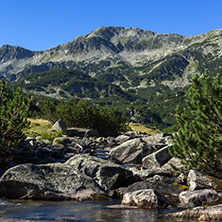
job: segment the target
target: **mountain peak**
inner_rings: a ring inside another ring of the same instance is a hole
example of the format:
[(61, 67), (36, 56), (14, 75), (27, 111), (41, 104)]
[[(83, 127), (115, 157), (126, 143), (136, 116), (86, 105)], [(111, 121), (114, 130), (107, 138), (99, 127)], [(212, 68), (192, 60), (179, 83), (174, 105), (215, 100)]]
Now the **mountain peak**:
[(2, 62), (14, 59), (23, 59), (27, 57), (32, 57), (34, 54), (35, 53), (31, 51), (18, 46), (13, 46), (6, 44), (0, 48), (0, 62), (2, 59)]

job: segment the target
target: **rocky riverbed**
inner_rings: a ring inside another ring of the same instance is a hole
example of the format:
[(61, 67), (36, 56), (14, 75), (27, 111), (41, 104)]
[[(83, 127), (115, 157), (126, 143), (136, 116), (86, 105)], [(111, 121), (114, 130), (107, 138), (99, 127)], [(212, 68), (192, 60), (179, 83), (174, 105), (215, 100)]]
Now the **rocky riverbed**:
[(23, 149), (16, 153), (9, 169), (1, 175), (0, 184), (0, 198), (44, 200), (76, 200), (80, 201), (87, 200), (104, 200), (119, 199), (121, 204), (109, 206), (110, 208), (125, 209), (123, 208), (162, 209), (174, 209), (175, 212), (162, 215), (160, 216), (167, 217), (192, 218), (202, 220), (222, 220), (222, 204), (221, 181), (213, 179), (201, 172), (194, 170), (190, 170), (187, 178), (182, 174), (177, 175), (171, 168), (170, 163), (172, 163), (178, 167), (183, 168), (179, 160), (171, 157), (168, 152), (168, 148), (172, 143), (172, 135), (162, 133), (151, 135), (139, 132), (127, 132), (116, 137), (109, 137), (103, 138), (98, 136), (95, 131), (84, 129), (72, 129), (66, 133), (66, 136), (54, 139), (53, 143), (39, 138), (27, 138), (23, 145)]

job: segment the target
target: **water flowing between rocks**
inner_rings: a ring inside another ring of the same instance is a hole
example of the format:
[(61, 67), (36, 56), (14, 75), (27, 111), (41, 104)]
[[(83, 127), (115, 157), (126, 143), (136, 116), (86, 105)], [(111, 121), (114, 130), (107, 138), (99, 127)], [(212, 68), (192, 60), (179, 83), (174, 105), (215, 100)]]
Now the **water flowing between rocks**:
[[(167, 218), (165, 219), (157, 217), (158, 212), (157, 210), (141, 209), (111, 209), (107, 206), (119, 204), (121, 203), (117, 201), (85, 201), (81, 202), (73, 201), (48, 201), (16, 200), (0, 200), (0, 221), (5, 222), (10, 222), (14, 221), (18, 222), (22, 221), (29, 222), (27, 221), (37, 222), (44, 221), (42, 222), (51, 221), (68, 221), (91, 222), (96, 221), (113, 222), (117, 221), (124, 222), (132, 221), (141, 222), (165, 222), (169, 220), (173, 222), (181, 221), (181, 219), (175, 220), (177, 219)], [(184, 220), (182, 221), (190, 222), (195, 220)]]

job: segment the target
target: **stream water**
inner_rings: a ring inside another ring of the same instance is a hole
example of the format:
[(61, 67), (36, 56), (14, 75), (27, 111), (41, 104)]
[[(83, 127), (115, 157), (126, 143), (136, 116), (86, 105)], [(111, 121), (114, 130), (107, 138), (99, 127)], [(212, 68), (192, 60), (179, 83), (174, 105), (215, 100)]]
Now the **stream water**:
[[(23, 221), (26, 222), (30, 221), (34, 222), (59, 221), (67, 221), (90, 222), (96, 221), (105, 222), (127, 222), (131, 221), (140, 222), (148, 222), (185, 221), (180, 219), (174, 220), (171, 218), (167, 218), (165, 219), (157, 217), (158, 213), (163, 213), (156, 210), (140, 209), (111, 209), (106, 206), (120, 204), (120, 202), (116, 201), (101, 202), (95, 201), (91, 202), (87, 201), (86, 202), (68, 201), (34, 201), (28, 200), (24, 201), (18, 200), (0, 200), (0, 222), (10, 222), (14, 221), (19, 222)], [(186, 222), (190, 221), (192, 220), (186, 220)]]

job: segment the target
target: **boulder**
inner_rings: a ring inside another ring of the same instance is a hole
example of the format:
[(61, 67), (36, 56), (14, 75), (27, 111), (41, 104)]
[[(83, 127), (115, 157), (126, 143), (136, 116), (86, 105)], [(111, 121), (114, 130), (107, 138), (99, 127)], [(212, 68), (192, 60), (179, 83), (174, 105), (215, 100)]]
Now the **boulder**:
[(52, 126), (51, 130), (54, 131), (60, 132), (61, 131), (66, 132), (67, 127), (65, 122), (64, 121), (60, 119), (61, 120), (59, 120)]
[(119, 135), (119, 136), (115, 138), (116, 143), (119, 144), (123, 144), (121, 143), (125, 142), (130, 139), (130, 136), (125, 135), (123, 134), (124, 135)]
[(89, 137), (98, 137), (99, 135), (99, 134), (98, 130), (94, 129), (83, 128), (71, 127), (73, 128), (68, 128), (66, 131), (66, 135), (69, 137), (79, 137), (83, 138), (86, 137), (84, 138)]
[(116, 190), (117, 196), (123, 196), (125, 193), (132, 192), (139, 190), (149, 189), (153, 189), (165, 195), (168, 195), (174, 197), (178, 197), (178, 195), (183, 191), (177, 186), (175, 186), (171, 184), (161, 183), (157, 182), (143, 181), (139, 181), (141, 182), (136, 182), (131, 185), (130, 185), (127, 187), (123, 187), (119, 188)]
[(171, 134), (161, 133), (157, 133), (157, 134), (145, 136), (141, 138), (146, 142), (150, 144), (159, 144), (172, 145), (173, 136)]
[(174, 157), (173, 156), (170, 160), (163, 165), (162, 164), (161, 169), (167, 170), (175, 172), (172, 168), (171, 164), (175, 166), (180, 169), (182, 170), (180, 171), (185, 171), (186, 167), (185, 165), (181, 164), (181, 160), (178, 158)]
[(96, 181), (104, 190), (108, 192), (109, 190), (118, 188), (123, 186), (127, 186), (135, 182), (135, 178), (132, 173), (132, 172), (118, 165), (106, 160), (101, 159), (97, 157), (88, 155), (88, 154), (80, 154), (74, 156), (68, 160), (65, 164), (71, 166), (75, 169), (76, 168), (83, 174), (90, 177)]
[(209, 206), (205, 207), (196, 207), (192, 209), (185, 210), (178, 212), (168, 213), (163, 216), (167, 217), (169, 220), (169, 217), (178, 218), (187, 218), (198, 219), (198, 221), (221, 221), (222, 219), (222, 204), (218, 204), (218, 205)]
[(167, 177), (165, 178), (169, 177), (168, 178), (173, 176), (172, 172), (168, 170), (162, 169), (161, 168), (149, 170), (150, 169), (138, 169), (138, 167), (128, 167), (126, 168), (130, 170), (134, 173), (133, 174), (138, 176), (143, 180), (156, 176)]
[(64, 137), (66, 136), (62, 137), (58, 137), (54, 139), (52, 145), (62, 144), (63, 145), (67, 145), (72, 143), (72, 139), (68, 137)]
[[(24, 164), (16, 166), (7, 170), (0, 180), (0, 197), (11, 198), (15, 199), (20, 198), (44, 199), (56, 199), (56, 197), (59, 199), (78, 199), (78, 195), (79, 195), (85, 191), (91, 191), (92, 196), (88, 196), (88, 199), (94, 195), (104, 195), (104, 191), (100, 187), (92, 178), (84, 176), (77, 170), (68, 165), (59, 163), (54, 163), (52, 164), (39, 165), (29, 164)], [(48, 197), (53, 196), (53, 198)]]
[(136, 131), (128, 131), (123, 134), (124, 135), (129, 136), (131, 139), (136, 138), (141, 138), (145, 136), (149, 136), (148, 135), (146, 132)]
[(116, 147), (111, 149), (109, 155), (110, 160), (117, 161), (127, 164), (131, 163), (136, 164), (141, 164), (142, 158), (160, 148), (162, 146), (148, 144), (145, 142), (140, 138), (135, 138), (122, 143), (122, 144)]
[(114, 189), (122, 186), (126, 186), (134, 182), (134, 178), (131, 172), (113, 163), (98, 158), (83, 154), (74, 156), (64, 163), (56, 163), (36, 165), (34, 164), (23, 164), (13, 167), (6, 171), (0, 180), (0, 197), (11, 198), (22, 198), (45, 199), (88, 199), (103, 198), (108, 196), (107, 194), (110, 189)]
[(219, 197), (218, 193), (214, 190), (210, 189), (204, 189), (204, 190), (186, 191), (184, 191), (179, 194), (180, 206), (182, 208), (192, 208), (197, 206), (201, 206), (205, 204), (215, 203), (219, 201)]
[(207, 189), (205, 188), (211, 189), (215, 189), (217, 188), (217, 184), (205, 174), (197, 171), (198, 170), (190, 170), (188, 176), (189, 190), (191, 191), (201, 189)]
[(148, 169), (160, 168), (169, 161), (172, 157), (169, 153), (168, 150), (168, 146), (166, 146), (155, 152), (147, 156), (142, 159), (142, 163), (143, 167), (147, 168)]
[(122, 201), (122, 204), (125, 205), (131, 205), (146, 208), (163, 208), (168, 206), (169, 205), (173, 205), (173, 204), (172, 200), (166, 197), (155, 190), (151, 189), (147, 189), (143, 190), (139, 190), (132, 192), (124, 194)]

